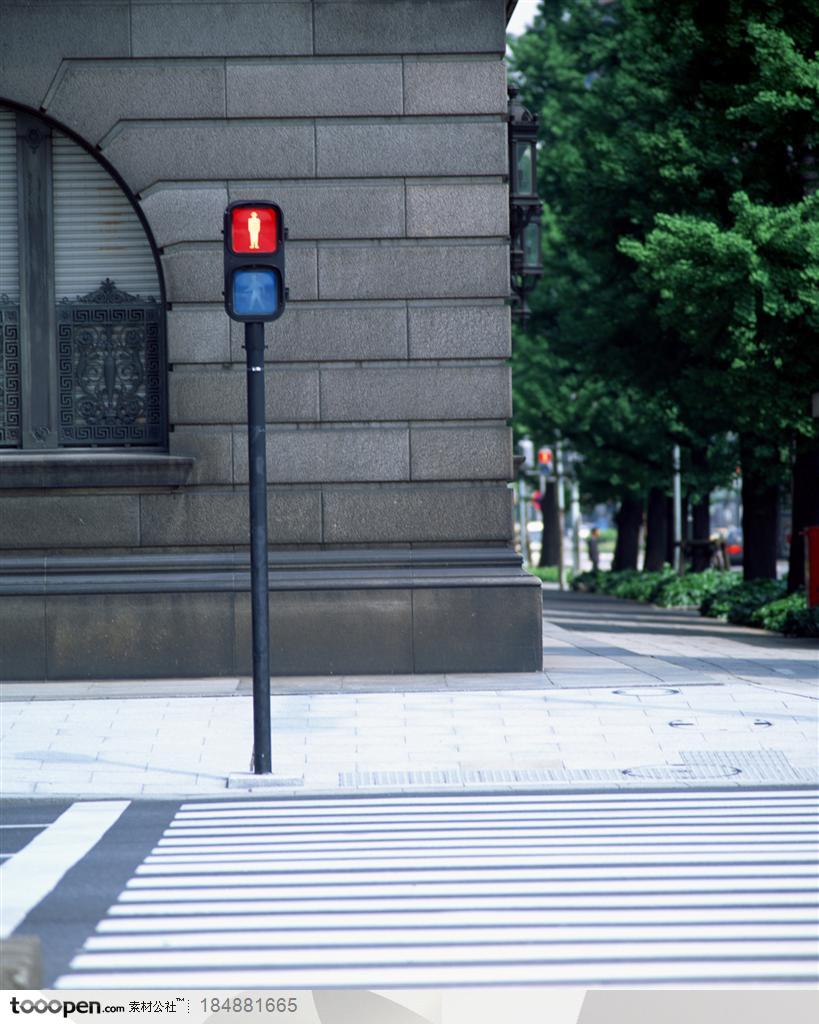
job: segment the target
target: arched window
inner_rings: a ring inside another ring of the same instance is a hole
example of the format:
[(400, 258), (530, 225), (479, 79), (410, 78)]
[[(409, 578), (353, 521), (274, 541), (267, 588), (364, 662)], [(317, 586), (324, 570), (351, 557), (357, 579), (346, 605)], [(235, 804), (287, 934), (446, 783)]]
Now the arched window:
[(31, 113), (0, 107), (0, 449), (48, 449), (122, 446), (157, 448), (166, 443), (164, 316), (161, 286), (153, 250), (136, 211), (121, 188), (101, 164), (77, 143)]

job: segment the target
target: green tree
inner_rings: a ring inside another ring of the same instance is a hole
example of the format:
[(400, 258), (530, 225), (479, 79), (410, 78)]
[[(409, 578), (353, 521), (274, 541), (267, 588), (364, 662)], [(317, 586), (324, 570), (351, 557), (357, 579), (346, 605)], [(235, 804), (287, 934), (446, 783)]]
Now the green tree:
[(589, 380), (598, 378), (613, 390), (624, 385), (664, 412), (665, 433), (690, 449), (700, 491), (718, 480), (726, 467), (709, 463), (709, 453), (727, 432), (738, 434), (744, 484), (747, 576), (775, 573), (775, 503), (782, 475), (797, 442), (814, 444), (815, 432), (808, 415), (809, 394), (819, 375), (819, 347), (815, 345), (819, 222), (811, 192), (817, 125), (819, 0), (722, 0), (661, 5), (647, 0), (544, 0), (533, 28), (512, 47), (524, 99), (540, 115), (543, 141), (540, 186), (547, 203), (544, 281), (533, 298), (532, 338)]
[(748, 576), (776, 576), (776, 500), (793, 443), (814, 436), (808, 401), (819, 366), (812, 350), (819, 318), (819, 196), (781, 207), (754, 203), (741, 191), (732, 198), (733, 225), (722, 227), (706, 217), (659, 214), (644, 243), (626, 239), (620, 246), (642, 267), (646, 287), (656, 290), (658, 317), (691, 355), (695, 371), (683, 369), (678, 390), (692, 393), (687, 406), (695, 407), (704, 364), (709, 365), (707, 398), (731, 417), (726, 423), (739, 433), (743, 479)]

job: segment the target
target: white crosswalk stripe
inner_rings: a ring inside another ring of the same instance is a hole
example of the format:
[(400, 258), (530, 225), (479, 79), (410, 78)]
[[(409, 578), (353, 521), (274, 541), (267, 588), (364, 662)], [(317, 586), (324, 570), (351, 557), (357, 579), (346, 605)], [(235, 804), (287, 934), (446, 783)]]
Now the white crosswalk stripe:
[(711, 984), (813, 984), (819, 968), (819, 801), (816, 789), (768, 791), (418, 796), (254, 800), (185, 804), (58, 983), (57, 988), (294, 988), (496, 984), (650, 985)]

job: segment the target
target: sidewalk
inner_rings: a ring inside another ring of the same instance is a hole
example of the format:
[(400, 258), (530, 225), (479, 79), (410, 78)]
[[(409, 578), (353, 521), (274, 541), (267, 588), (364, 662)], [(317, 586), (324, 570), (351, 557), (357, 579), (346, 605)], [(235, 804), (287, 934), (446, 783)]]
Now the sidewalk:
[[(669, 611), (592, 595), (564, 594), (544, 588), (544, 672), (525, 675), (471, 675), (273, 679), (273, 787), (253, 789), (254, 795), (416, 791), (616, 789), (747, 786), (799, 786), (819, 783), (819, 650), (818, 645), (701, 619), (696, 613)], [(252, 741), (252, 706), (248, 679), (3, 685), (1, 791), (4, 797), (140, 797), (241, 796), (248, 792), (241, 777), (249, 769)]]

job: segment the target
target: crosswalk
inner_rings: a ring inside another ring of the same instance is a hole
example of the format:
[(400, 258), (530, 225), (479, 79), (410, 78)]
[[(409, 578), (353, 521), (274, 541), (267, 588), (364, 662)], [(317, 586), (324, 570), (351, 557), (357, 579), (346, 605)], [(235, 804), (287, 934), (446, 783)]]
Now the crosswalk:
[(812, 984), (819, 968), (819, 912), (817, 886), (819, 811), (816, 789), (719, 791), (397, 796), (312, 799), (252, 799), (182, 804), (160, 840), (55, 985), (59, 988), (291, 988), (541, 984), (599, 985)]
[[(67, 872), (84, 857), (118, 819), (129, 805), (129, 801), (89, 801), (70, 804), (55, 820), (37, 823), (33, 826), (36, 831), (30, 840), (0, 866), (0, 887), (2, 894), (0, 905), (0, 939), (6, 938), (45, 897), (56, 887)], [(12, 829), (20, 829), (20, 823), (12, 824)], [(22, 816), (18, 810), (15, 817)], [(44, 816), (49, 817), (47, 809)]]

